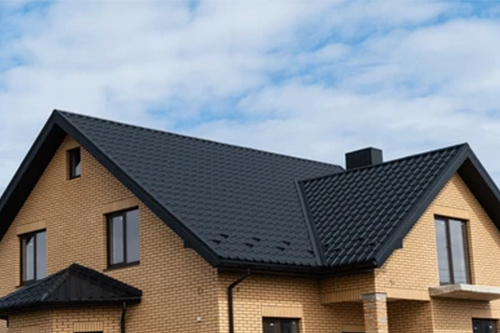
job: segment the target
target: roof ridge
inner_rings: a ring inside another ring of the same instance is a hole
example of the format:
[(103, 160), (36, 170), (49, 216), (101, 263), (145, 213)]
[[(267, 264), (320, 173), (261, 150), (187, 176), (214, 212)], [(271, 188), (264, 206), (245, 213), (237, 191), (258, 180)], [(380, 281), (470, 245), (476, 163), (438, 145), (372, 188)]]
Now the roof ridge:
[(238, 149), (269, 155), (276, 157), (296, 160), (298, 161), (333, 166), (338, 168), (342, 168), (341, 166), (336, 164), (325, 162), (289, 155), (268, 151), (260, 149), (236, 145), (213, 140), (200, 138), (188, 135), (171, 132), (168, 131), (150, 128), (143, 126), (134, 125), (117, 121), (91, 116), (58, 109), (54, 109), (53, 111), (65, 116), (66, 114), (79, 117), (92, 119), (117, 125), (139, 129), (166, 135), (169, 135), (189, 140), (193, 140), (201, 142), (223, 146), (229, 148)]
[(115, 289), (120, 288), (126, 292), (130, 294), (138, 293), (142, 294), (141, 290), (117, 279), (108, 275), (100, 273), (93, 269), (79, 264), (78, 263), (74, 263), (66, 269), (69, 271), (78, 272), (78, 273), (91, 276), (94, 278), (100, 278), (103, 282), (107, 284), (111, 287)]
[(463, 143), (454, 145), (423, 152), (398, 158), (374, 165), (371, 165), (352, 169), (330, 174), (317, 177), (308, 178), (299, 180), (300, 183), (305, 182), (327, 178), (339, 175), (343, 175), (354, 172), (367, 170), (368, 169), (372, 169), (380, 167), (399, 162), (404, 160), (413, 159), (421, 156), (428, 155), (453, 149), (458, 149), (462, 147), (470, 147), (468, 143)]
[(45, 292), (44, 293), (41, 299), (41, 302), (45, 300), (53, 294), (64, 282), (68, 277), (70, 273), (71, 267), (62, 270), (52, 276), (52, 278), (56, 279), (54, 285)]

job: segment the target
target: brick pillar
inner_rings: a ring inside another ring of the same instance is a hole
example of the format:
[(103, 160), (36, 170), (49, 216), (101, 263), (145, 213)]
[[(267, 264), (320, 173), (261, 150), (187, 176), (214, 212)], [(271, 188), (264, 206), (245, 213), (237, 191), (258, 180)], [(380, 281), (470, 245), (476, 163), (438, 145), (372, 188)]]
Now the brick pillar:
[(364, 315), (365, 329), (365, 333), (388, 333), (388, 323), (387, 306), (386, 299), (387, 297), (385, 293), (373, 293), (362, 295)]

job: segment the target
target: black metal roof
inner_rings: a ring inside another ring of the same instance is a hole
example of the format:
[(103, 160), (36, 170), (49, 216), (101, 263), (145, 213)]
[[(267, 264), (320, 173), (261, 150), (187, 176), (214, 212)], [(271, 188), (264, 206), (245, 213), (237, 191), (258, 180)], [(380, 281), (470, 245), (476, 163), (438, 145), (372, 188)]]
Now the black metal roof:
[(494, 208), (500, 201), (498, 189), (479, 162), (468, 145), (455, 146), (365, 168), (346, 171), (338, 166), (147, 129), (61, 111), (54, 112), (0, 200), (0, 238), (4, 234), (66, 134), (73, 137), (170, 227), (214, 267), (231, 268), (250, 266), (265, 270), (291, 270), (315, 274), (334, 271), (380, 267), (392, 251), (402, 245), (401, 241), (439, 191), (455, 172), (459, 173), (495, 222), (500, 226), (500, 212)]
[(75, 305), (94, 305), (101, 304), (105, 305), (126, 302), (140, 302), (142, 294), (140, 290), (119, 281), (103, 274), (77, 264), (72, 264), (71, 266), (48, 277), (20, 289), (0, 299), (0, 317), (4, 318), (10, 314), (31, 309)]
[(322, 246), (325, 263), (330, 266), (337, 266), (357, 264), (375, 259), (377, 253), (400, 226), (402, 222), (430, 187), (435, 183), (448, 162), (466, 146), (456, 146), (371, 167), (357, 169), (325, 177), (302, 181), (301, 186), (309, 213), (310, 220), (313, 224), (317, 233), (318, 240)]

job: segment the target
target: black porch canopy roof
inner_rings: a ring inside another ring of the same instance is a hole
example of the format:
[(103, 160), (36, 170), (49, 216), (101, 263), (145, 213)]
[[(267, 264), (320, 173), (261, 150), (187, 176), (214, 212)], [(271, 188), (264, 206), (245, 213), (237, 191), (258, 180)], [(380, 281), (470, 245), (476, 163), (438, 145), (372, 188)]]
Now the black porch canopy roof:
[(136, 303), (141, 301), (142, 291), (96, 271), (77, 264), (72, 264), (71, 266), (52, 275), (16, 291), (0, 299), (0, 317), (5, 318), (10, 314), (34, 309), (74, 305), (99, 305), (120, 304), (123, 302)]

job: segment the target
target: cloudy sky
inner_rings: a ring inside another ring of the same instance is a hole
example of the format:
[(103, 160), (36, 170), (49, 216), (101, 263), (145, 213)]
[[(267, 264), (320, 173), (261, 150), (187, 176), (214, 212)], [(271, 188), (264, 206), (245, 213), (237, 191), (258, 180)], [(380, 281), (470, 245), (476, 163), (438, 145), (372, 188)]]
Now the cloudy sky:
[(237, 144), (341, 164), (345, 152), (367, 146), (383, 148), (386, 159), (468, 141), (493, 177), (500, 183), (500, 1), (422, 1), (389, 0), (383, 1), (329, 0), (147, 1), (10, 1), (0, 0), (0, 194), (5, 187), (52, 110), (56, 108)]

